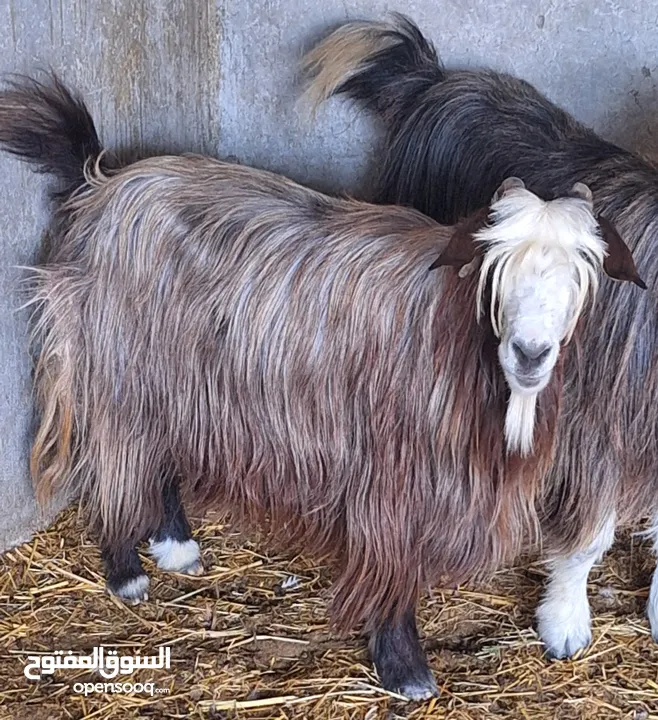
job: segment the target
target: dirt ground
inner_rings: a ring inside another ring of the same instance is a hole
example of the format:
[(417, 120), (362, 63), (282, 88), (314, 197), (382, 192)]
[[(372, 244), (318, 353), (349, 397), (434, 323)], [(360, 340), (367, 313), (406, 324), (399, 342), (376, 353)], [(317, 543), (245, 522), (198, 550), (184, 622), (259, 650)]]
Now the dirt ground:
[[(68, 509), (48, 531), (0, 558), (0, 717), (21, 720), (172, 718), (243, 718), (378, 719), (417, 718), (553, 720), (627, 718), (634, 720), (658, 720), (658, 647), (652, 641), (644, 611), (653, 562), (646, 544), (628, 534), (620, 538), (602, 567), (591, 573), (590, 595), (594, 612), (594, 643), (580, 658), (572, 661), (546, 661), (533, 628), (533, 611), (544, 575), (541, 564), (528, 561), (497, 575), (489, 585), (451, 591), (435, 589), (423, 599), (418, 621), (442, 696), (426, 704), (408, 703), (380, 689), (369, 665), (364, 643), (357, 635), (344, 641), (328, 634), (326, 608), (329, 571), (307, 559), (267, 555), (258, 543), (247, 543), (216, 517), (196, 526), (207, 571), (201, 578), (161, 573), (145, 555), (145, 566), (151, 577), (150, 601), (128, 608), (105, 593), (98, 550), (84, 532), (75, 512)], [(28, 655), (63, 650), (85, 655), (100, 645), (124, 655), (155, 655), (164, 644), (171, 647), (171, 669), (135, 671), (130, 682), (149, 682), (167, 693), (87, 694), (75, 691), (79, 683), (96, 683), (103, 679), (82, 669), (60, 670), (35, 682), (27, 680), (22, 672)]]

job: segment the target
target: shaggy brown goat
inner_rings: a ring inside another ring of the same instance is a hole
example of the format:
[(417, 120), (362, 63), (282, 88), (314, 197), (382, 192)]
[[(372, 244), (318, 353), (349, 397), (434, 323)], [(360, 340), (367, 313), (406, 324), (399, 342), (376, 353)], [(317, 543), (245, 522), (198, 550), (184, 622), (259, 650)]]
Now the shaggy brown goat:
[[(449, 222), (486, 204), (494, 187), (507, 175), (517, 175), (544, 198), (558, 197), (578, 181), (592, 188), (596, 211), (611, 219), (627, 241), (652, 286), (658, 270), (658, 171), (654, 165), (604, 140), (550, 102), (526, 81), (491, 71), (445, 71), (434, 49), (412, 22), (399, 15), (390, 23), (349, 23), (331, 35), (308, 55), (307, 65), (317, 74), (309, 90), (316, 102), (333, 93), (343, 93), (362, 102), (383, 121), (386, 131), (377, 200), (411, 205), (441, 222)], [(604, 283), (597, 298), (595, 318), (582, 333), (580, 353), (571, 353), (565, 367), (565, 396), (556, 463), (545, 481), (540, 507), (545, 549), (553, 561), (547, 593), (537, 612), (539, 632), (550, 654), (560, 657), (571, 655), (591, 641), (590, 614), (586, 591), (589, 569), (612, 543), (616, 524), (631, 524), (650, 516), (658, 552), (658, 316), (655, 293), (638, 296), (622, 286)], [(654, 638), (658, 640), (658, 576), (655, 572), (647, 608)]]
[[(109, 173), (102, 170), (102, 154), (87, 110), (54, 79), (48, 86), (26, 81), (0, 94), (0, 143), (63, 179), (69, 198), (61, 196), (51, 251), (37, 278), (39, 352), (37, 384), (44, 417), (33, 450), (33, 468), (42, 497), (64, 488), (79, 495), (101, 542), (111, 590), (131, 600), (145, 596), (147, 581), (134, 548), (138, 542), (151, 536), (161, 568), (198, 571), (200, 558), (176, 493), (195, 504), (230, 510), (238, 524), (264, 526), (277, 545), (331, 558), (337, 569), (332, 613), (340, 629), (364, 624), (383, 685), (419, 699), (437, 691), (415, 632), (414, 609), (421, 586), (438, 581), (455, 583), (483, 575), (511, 559), (536, 531), (536, 485), (551, 463), (562, 391), (560, 344), (568, 342), (601, 269), (616, 277), (625, 266), (638, 283), (630, 254), (611, 227), (598, 228), (587, 187), (575, 185), (570, 196), (545, 203), (512, 179), (503, 184), (490, 207), (455, 228), (443, 227), (414, 210), (327, 197), (274, 174), (198, 156), (152, 158)], [(430, 265), (462, 268), (429, 273)]]

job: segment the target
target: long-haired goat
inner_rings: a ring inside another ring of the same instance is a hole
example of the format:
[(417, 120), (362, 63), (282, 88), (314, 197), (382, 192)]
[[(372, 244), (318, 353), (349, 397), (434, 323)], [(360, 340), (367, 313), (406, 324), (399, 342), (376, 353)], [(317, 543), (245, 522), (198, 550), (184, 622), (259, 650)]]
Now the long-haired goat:
[[(654, 285), (658, 267), (658, 171), (653, 165), (597, 136), (550, 102), (528, 83), (510, 76), (489, 71), (446, 71), (439, 62), (434, 49), (412, 22), (399, 15), (392, 23), (351, 23), (339, 29), (308, 54), (307, 66), (316, 75), (309, 91), (316, 101), (339, 92), (358, 100), (382, 119), (387, 130), (377, 199), (413, 206), (442, 222), (449, 222), (484, 205), (493, 189), (505, 176), (517, 175), (542, 197), (557, 197), (578, 181), (592, 189), (596, 213), (613, 222), (627, 241), (650, 284)], [(604, 283), (597, 298), (595, 320), (581, 336), (581, 353), (571, 353), (565, 368), (565, 398), (555, 466), (546, 480), (541, 506), (545, 547), (552, 559), (549, 586), (537, 613), (540, 634), (551, 654), (562, 658), (587, 645), (592, 637), (586, 590), (588, 571), (612, 543), (616, 523), (629, 524), (649, 515), (655, 534), (658, 529), (658, 320), (655, 294), (631, 295), (623, 286)], [(647, 609), (654, 637), (658, 640), (658, 573), (654, 575)]]
[[(64, 488), (79, 494), (101, 541), (110, 589), (122, 596), (138, 600), (148, 585), (134, 546), (152, 536), (161, 567), (196, 570), (198, 557), (178, 496), (231, 511), (239, 524), (264, 526), (278, 545), (332, 558), (337, 569), (332, 616), (341, 629), (364, 623), (382, 683), (418, 699), (437, 691), (417, 637), (413, 611), (420, 588), (431, 581), (458, 582), (482, 575), (514, 556), (536, 529), (536, 482), (551, 461), (562, 392), (560, 343), (569, 340), (602, 268), (615, 277), (627, 272), (639, 283), (630, 253), (611, 227), (598, 228), (587, 187), (576, 184), (567, 197), (544, 203), (514, 179), (504, 182), (490, 207), (455, 227), (443, 227), (415, 210), (327, 197), (277, 175), (198, 156), (156, 157), (107, 173), (88, 113), (56, 80), (46, 86), (27, 81), (0, 93), (0, 143), (62, 178), (71, 196), (60, 201), (50, 257), (38, 271), (40, 353), (37, 380), (44, 415), (33, 451), (33, 467), (42, 495)], [(430, 265), (460, 268), (429, 273)]]

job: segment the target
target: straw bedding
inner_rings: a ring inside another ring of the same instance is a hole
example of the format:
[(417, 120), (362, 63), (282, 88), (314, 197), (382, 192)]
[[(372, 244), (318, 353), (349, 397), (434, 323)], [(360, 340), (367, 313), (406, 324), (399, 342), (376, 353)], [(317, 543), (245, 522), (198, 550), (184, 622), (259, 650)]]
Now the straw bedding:
[[(145, 555), (145, 565), (152, 578), (149, 602), (129, 608), (105, 594), (99, 553), (92, 539), (86, 535), (74, 509), (69, 509), (45, 532), (0, 558), (0, 717), (24, 720), (171, 718), (247, 718), (376, 719), (415, 718), (561, 720), (596, 718), (658, 719), (658, 647), (652, 641), (644, 611), (653, 562), (647, 544), (629, 535), (621, 537), (601, 568), (593, 571), (589, 590), (594, 612), (594, 642), (584, 655), (572, 661), (547, 661), (532, 627), (532, 615), (544, 573), (540, 563), (527, 560), (499, 574), (486, 586), (433, 590), (423, 601), (418, 615), (431, 665), (442, 689), (441, 697), (426, 704), (410, 704), (380, 689), (369, 665), (364, 642), (355, 636), (343, 640), (329, 634), (326, 611), (329, 571), (305, 558), (268, 555), (255, 537), (241, 538), (218, 516), (195, 523), (208, 573), (198, 578), (161, 573)], [(27, 681), (22, 672), (28, 655), (64, 650), (85, 654), (100, 644), (124, 654), (156, 655), (161, 644), (171, 646), (171, 669), (136, 671), (129, 681), (151, 681), (169, 694), (78, 694), (73, 689), (75, 683), (101, 681), (87, 670), (58, 671), (37, 681)]]

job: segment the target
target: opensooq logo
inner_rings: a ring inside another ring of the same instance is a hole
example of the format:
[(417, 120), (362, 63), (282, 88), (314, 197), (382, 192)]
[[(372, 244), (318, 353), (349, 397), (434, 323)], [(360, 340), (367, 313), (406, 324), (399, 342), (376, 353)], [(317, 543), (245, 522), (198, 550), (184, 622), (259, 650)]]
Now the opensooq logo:
[(56, 651), (51, 655), (29, 655), (24, 670), (25, 677), (31, 680), (38, 680), (44, 675), (52, 675), (56, 670), (81, 669), (92, 671), (98, 671), (104, 678), (111, 679), (120, 675), (128, 675), (139, 669), (170, 669), (170, 647), (160, 648), (158, 656), (118, 656), (117, 651), (113, 650), (105, 651), (103, 646), (93, 648), (93, 654), (88, 656), (74, 655), (72, 651)]

